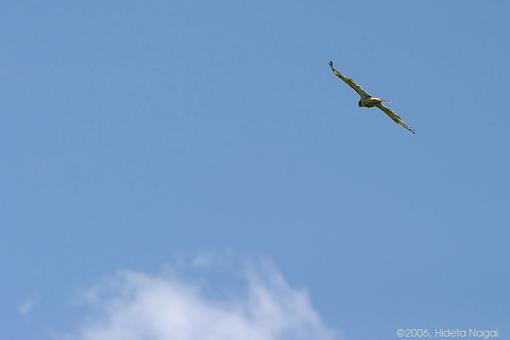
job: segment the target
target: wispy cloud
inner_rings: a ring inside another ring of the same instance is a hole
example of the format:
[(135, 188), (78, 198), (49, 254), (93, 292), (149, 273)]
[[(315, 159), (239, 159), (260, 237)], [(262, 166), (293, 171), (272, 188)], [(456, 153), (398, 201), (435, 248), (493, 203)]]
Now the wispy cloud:
[[(78, 329), (58, 338), (62, 339), (85, 340), (140, 340), (144, 339), (161, 340), (264, 340), (304, 339), (325, 340), (339, 339), (338, 334), (325, 325), (313, 307), (306, 292), (289, 286), (279, 272), (273, 266), (245, 265), (241, 274), (232, 272), (228, 274), (242, 278), (242, 285), (236, 289), (229, 288), (211, 295), (206, 286), (207, 277), (191, 278), (174, 272), (155, 275), (129, 271), (120, 272), (92, 289), (86, 295), (85, 303), (97, 307), (92, 315), (86, 316), (87, 322)], [(212, 257), (208, 256), (199, 260), (200, 267), (212, 265)], [(189, 267), (195, 267), (196, 263), (191, 262)]]
[(34, 299), (27, 299), (19, 305), (17, 309), (19, 314), (24, 317), (25, 316), (27, 316), (33, 309), (36, 303), (36, 300)]

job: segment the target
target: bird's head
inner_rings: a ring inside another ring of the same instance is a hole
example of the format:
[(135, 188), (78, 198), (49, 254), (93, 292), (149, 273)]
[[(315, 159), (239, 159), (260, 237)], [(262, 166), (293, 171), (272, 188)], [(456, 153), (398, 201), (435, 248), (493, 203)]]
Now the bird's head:
[(361, 107), (362, 107), (362, 103), (360, 99), (358, 102), (358, 106)]

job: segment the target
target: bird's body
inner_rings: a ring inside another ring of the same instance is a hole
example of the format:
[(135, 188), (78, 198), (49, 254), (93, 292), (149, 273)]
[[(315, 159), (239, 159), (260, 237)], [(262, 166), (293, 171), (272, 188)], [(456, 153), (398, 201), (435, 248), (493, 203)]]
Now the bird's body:
[(352, 79), (342, 74), (337, 70), (333, 66), (331, 60), (329, 64), (334, 74), (341, 79), (348, 85), (356, 91), (361, 97), (358, 103), (358, 107), (376, 107), (380, 109), (384, 112), (395, 122), (414, 134), (415, 130), (411, 129), (401, 118), (401, 117), (392, 110), (381, 104), (387, 100), (378, 97), (374, 97), (369, 94), (358, 84)]
[(376, 106), (376, 105), (385, 101), (384, 99), (376, 97), (364, 97), (363, 99), (362, 97), (358, 103), (359, 108), (360, 107), (366, 107), (368, 108)]

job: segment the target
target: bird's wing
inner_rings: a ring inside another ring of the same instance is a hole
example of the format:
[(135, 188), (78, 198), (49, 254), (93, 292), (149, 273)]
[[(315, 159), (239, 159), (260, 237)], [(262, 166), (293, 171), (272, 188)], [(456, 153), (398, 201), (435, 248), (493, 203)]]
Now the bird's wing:
[(333, 67), (333, 63), (330, 61), (329, 65), (331, 68), (334, 74), (341, 79), (352, 88), (362, 97), (370, 97), (370, 95), (358, 84), (352, 79), (343, 75), (337, 70)]
[(392, 120), (406, 129), (414, 134), (415, 130), (409, 127), (401, 118), (401, 117), (392, 110), (386, 107), (381, 103), (376, 104), (376, 106), (389, 116)]

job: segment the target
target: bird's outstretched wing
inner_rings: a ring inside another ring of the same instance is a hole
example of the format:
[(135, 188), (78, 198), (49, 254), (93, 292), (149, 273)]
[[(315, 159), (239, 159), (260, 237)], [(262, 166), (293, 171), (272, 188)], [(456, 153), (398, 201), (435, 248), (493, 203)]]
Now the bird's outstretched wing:
[(392, 110), (386, 107), (381, 103), (379, 103), (375, 105), (389, 116), (392, 120), (414, 134), (415, 130), (409, 127), (401, 118), (401, 117)]
[(370, 97), (370, 95), (358, 84), (352, 79), (343, 75), (337, 70), (333, 67), (333, 62), (331, 61), (330, 60), (329, 64), (334, 74), (341, 79), (352, 88), (362, 97)]

